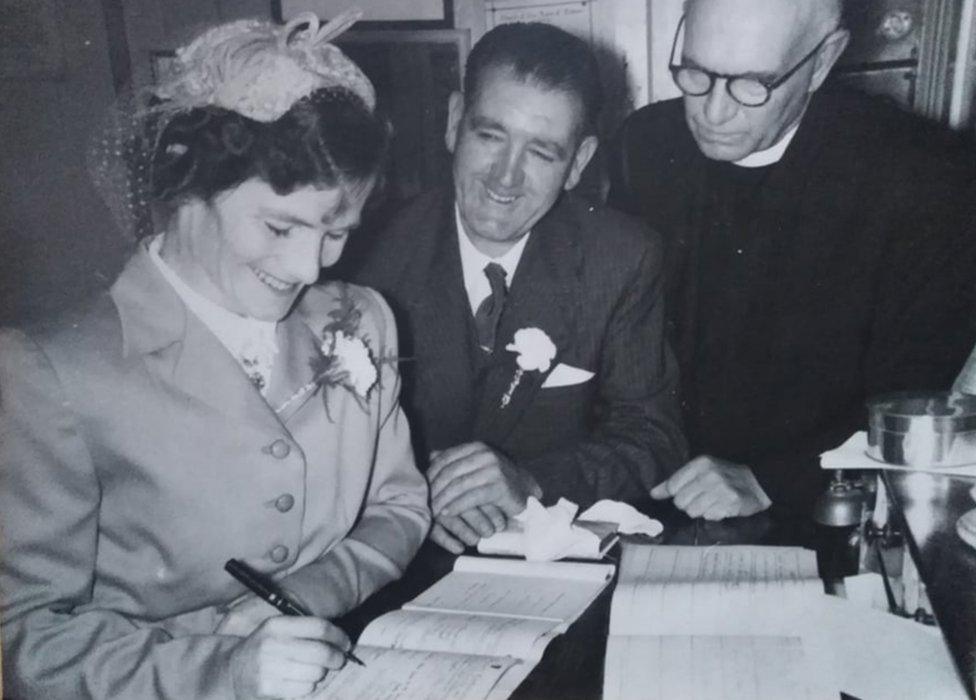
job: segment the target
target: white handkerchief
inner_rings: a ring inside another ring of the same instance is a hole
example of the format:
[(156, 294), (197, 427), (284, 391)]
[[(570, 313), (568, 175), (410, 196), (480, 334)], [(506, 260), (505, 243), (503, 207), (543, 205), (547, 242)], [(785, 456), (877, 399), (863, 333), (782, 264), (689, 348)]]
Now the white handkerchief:
[(655, 537), (663, 532), (663, 526), (660, 521), (651, 518), (641, 513), (632, 506), (622, 502), (605, 499), (597, 502), (579, 516), (581, 520), (588, 520), (614, 522), (618, 524), (617, 531), (621, 534), (644, 534), (650, 537)]
[(572, 524), (579, 507), (565, 499), (560, 499), (556, 505), (549, 508), (544, 507), (538, 500), (533, 497), (528, 500), (526, 510), (517, 517), (521, 522), (524, 529), (523, 536), (523, 546), (526, 559), (530, 561), (553, 561), (568, 555), (578, 537), (596, 539), (595, 535), (585, 531), (579, 532)]
[(546, 508), (535, 497), (529, 497), (525, 510), (510, 521), (508, 529), (480, 540), (477, 545), (479, 553), (492, 554), (511, 554), (520, 555), (531, 561), (552, 561), (566, 557), (599, 559), (602, 555), (599, 537), (591, 531), (574, 525), (573, 521), (578, 508), (575, 504), (563, 498), (556, 505)]
[(563, 498), (556, 505), (546, 508), (535, 497), (529, 497), (525, 510), (510, 521), (508, 529), (478, 542), (478, 552), (485, 554), (503, 554), (524, 556), (528, 560), (549, 561), (567, 557), (586, 559), (600, 559), (617, 540), (616, 534), (643, 534), (653, 537), (664, 531), (661, 523), (642, 514), (630, 505), (610, 500), (601, 500), (592, 506), (576, 520), (577, 505)]
[(551, 388), (576, 385), (584, 383), (594, 377), (594, 373), (583, 369), (560, 363), (551, 371), (540, 388)]

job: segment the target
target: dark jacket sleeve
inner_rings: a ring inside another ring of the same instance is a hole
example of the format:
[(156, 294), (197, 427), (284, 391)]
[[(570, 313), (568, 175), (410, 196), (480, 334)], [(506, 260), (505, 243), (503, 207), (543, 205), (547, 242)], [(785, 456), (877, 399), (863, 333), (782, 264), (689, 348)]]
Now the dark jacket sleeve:
[(608, 206), (638, 217), (643, 214), (640, 198), (633, 182), (635, 166), (631, 159), (636, 119), (630, 118), (623, 123), (606, 147), (605, 162), (609, 185), (607, 201)]
[(646, 232), (647, 245), (636, 259), (621, 255), (614, 256), (614, 269), (606, 270), (606, 275), (619, 280), (619, 294), (604, 328), (596, 378), (595, 418), (591, 430), (575, 442), (525, 462), (524, 466), (533, 473), (550, 502), (563, 496), (584, 507), (600, 499), (636, 500), (647, 497), (648, 491), (678, 468), (687, 459), (687, 446), (680, 425), (677, 365), (664, 334), (664, 306), (661, 243), (659, 237)]
[(870, 313), (862, 331), (861, 380), (860, 394), (864, 401), (845, 407), (840, 405), (829, 423), (800, 439), (791, 453), (772, 453), (752, 465), (763, 488), (775, 503), (808, 509), (825, 485), (826, 476), (820, 468), (819, 455), (842, 444), (853, 432), (867, 429), (865, 401), (875, 396), (898, 391), (933, 392), (948, 390), (976, 340), (976, 293), (972, 273), (976, 259), (973, 235), (973, 170), (966, 151), (953, 135), (910, 117), (866, 110), (857, 121), (876, 125), (863, 138), (865, 145), (860, 153), (852, 143), (850, 151), (874, 165), (869, 197), (862, 204), (863, 226), (879, 244), (872, 269)]

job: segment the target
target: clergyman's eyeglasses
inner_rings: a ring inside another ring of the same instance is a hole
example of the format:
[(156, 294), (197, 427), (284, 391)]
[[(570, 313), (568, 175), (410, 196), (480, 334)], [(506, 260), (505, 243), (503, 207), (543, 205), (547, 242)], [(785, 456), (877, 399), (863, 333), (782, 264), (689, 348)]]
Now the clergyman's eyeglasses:
[(679, 38), (686, 19), (682, 16), (676, 32), (668, 65), (674, 81), (685, 95), (700, 96), (710, 93), (717, 79), (726, 79), (726, 91), (736, 102), (747, 107), (759, 107), (764, 105), (770, 100), (772, 91), (784, 84), (802, 67), (814, 57), (836, 30), (830, 32), (820, 40), (816, 46), (794, 66), (778, 78), (772, 80), (746, 75), (731, 75), (712, 72), (696, 66), (688, 66), (674, 63)]

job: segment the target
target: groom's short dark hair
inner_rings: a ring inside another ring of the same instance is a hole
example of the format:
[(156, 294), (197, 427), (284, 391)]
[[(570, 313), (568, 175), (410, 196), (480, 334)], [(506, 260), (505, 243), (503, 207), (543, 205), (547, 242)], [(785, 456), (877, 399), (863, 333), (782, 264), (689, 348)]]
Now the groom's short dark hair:
[(516, 79), (536, 83), (547, 90), (560, 90), (576, 96), (582, 104), (582, 136), (596, 133), (598, 116), (603, 99), (603, 94), (598, 65), (592, 51), (583, 40), (563, 30), (548, 24), (534, 22), (502, 24), (487, 32), (476, 44), (468, 57), (464, 81), (465, 105), (470, 106), (475, 101), (484, 76), (488, 70), (496, 68), (508, 69)]

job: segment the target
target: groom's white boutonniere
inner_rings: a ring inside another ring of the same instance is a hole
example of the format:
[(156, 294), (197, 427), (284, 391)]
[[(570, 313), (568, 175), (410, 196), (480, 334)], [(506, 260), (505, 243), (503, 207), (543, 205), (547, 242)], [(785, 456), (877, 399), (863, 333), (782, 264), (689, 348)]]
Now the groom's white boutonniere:
[(519, 353), (516, 359), (518, 367), (508, 388), (501, 400), (501, 408), (507, 407), (525, 372), (530, 371), (548, 372), (556, 353), (556, 347), (547, 334), (539, 328), (523, 328), (515, 332), (512, 342), (505, 347), (507, 351)]

